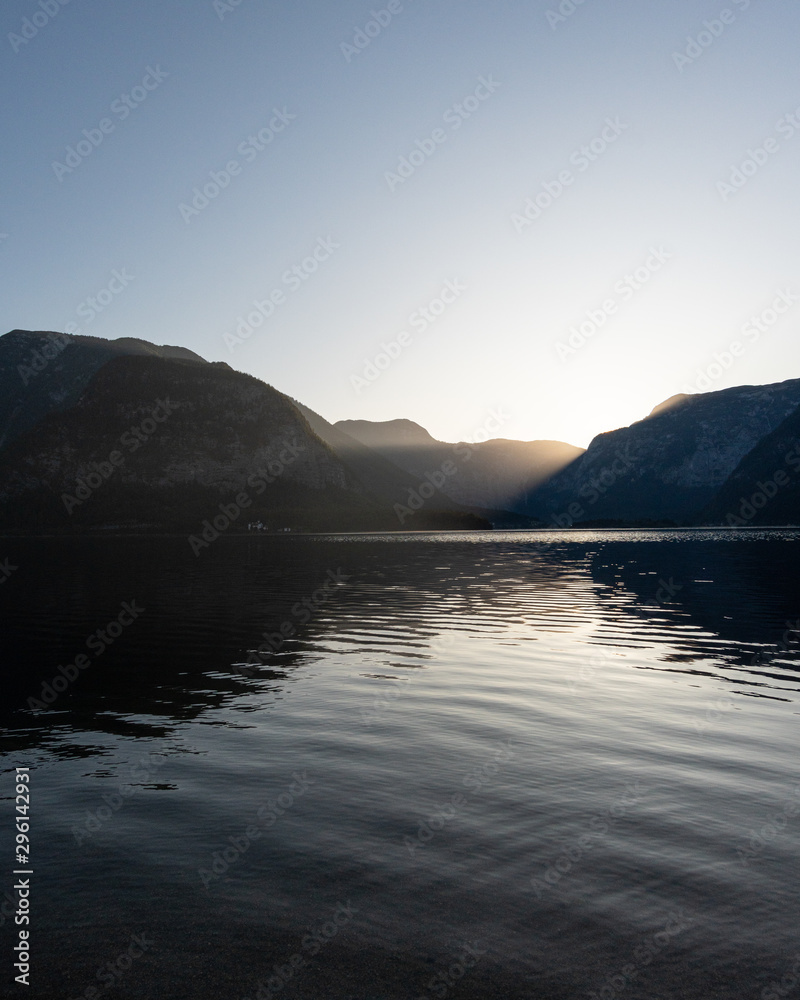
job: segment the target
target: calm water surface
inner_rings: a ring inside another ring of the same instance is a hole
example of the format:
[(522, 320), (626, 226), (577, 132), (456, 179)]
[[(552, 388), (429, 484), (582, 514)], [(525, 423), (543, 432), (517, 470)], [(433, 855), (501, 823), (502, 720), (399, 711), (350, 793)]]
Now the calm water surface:
[[(7, 540), (3, 552), (17, 568), (1, 587), (4, 745), (0, 791), (0, 854), (7, 893), (13, 861), (13, 767), (32, 768), (33, 997), (204, 998), (417, 998), (759, 998), (773, 983), (800, 998), (800, 775), (797, 768), (800, 695), (800, 533), (679, 531), (223, 538), (195, 558), (184, 539)], [(10, 963), (17, 930), (6, 916), (0, 929), (0, 993), (19, 996)], [(131, 960), (128, 950), (134, 934), (147, 948)], [(83, 652), (87, 669), (70, 669)]]

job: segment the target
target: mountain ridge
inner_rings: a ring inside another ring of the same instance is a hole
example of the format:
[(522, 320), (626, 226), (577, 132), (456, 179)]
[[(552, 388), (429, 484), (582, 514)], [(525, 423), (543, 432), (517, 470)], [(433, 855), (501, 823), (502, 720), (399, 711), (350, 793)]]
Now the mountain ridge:
[[(287, 396), (253, 376), (185, 354), (182, 349), (161, 349), (129, 339), (113, 347), (54, 342), (57, 335), (31, 334), (23, 346), (51, 344), (51, 356), (39, 374), (48, 378), (34, 386), (31, 406), (6, 440), (0, 455), (0, 512), (4, 526), (18, 530), (159, 529), (188, 530), (197, 523), (226, 520), (223, 509), (236, 512), (226, 519), (237, 528), (254, 519), (276, 528), (287, 525), (310, 530), (396, 529), (400, 527), (389, 499), (364, 481), (315, 432), (304, 415)], [(485, 527), (489, 524), (435, 493), (416, 519), (415, 527)], [(21, 337), (0, 338), (0, 378), (6, 386), (15, 376)]]
[(405, 417), (388, 421), (344, 420), (333, 423), (261, 380), (221, 362), (208, 362), (190, 349), (127, 337), (116, 340), (17, 329), (0, 338), (0, 517), (7, 530), (186, 530), (191, 524), (225, 520), (217, 511), (236, 509), (236, 531), (249, 520), (306, 530), (379, 530), (546, 526), (564, 528), (584, 524), (729, 524), (800, 523), (800, 379), (669, 397), (629, 426), (597, 434), (586, 450), (556, 441), (519, 441), (487, 435), (502, 429), (502, 410), (485, 423), (486, 441), (439, 442), (423, 426)]

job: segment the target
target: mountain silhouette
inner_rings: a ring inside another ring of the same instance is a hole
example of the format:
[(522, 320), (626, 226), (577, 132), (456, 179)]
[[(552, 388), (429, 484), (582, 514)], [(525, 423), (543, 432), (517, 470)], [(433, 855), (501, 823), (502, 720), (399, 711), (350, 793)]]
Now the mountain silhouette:
[[(87, 531), (171, 531), (213, 537), (257, 523), (269, 530), (403, 530), (594, 525), (715, 524), (735, 526), (800, 523), (800, 379), (691, 395), (678, 392), (631, 426), (599, 434), (585, 451), (562, 442), (500, 439), (440, 442), (414, 420), (332, 422), (262, 381), (178, 346), (159, 346), (137, 338), (104, 339), (16, 329), (0, 338), (0, 518), (8, 531), (69, 533)], [(502, 412), (492, 412), (485, 427), (502, 428)]]

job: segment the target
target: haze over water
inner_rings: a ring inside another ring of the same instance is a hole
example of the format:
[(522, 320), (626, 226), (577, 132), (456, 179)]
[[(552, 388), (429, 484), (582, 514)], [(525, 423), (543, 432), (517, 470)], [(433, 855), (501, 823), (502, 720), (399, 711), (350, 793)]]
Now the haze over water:
[[(114, 983), (116, 997), (254, 997), (262, 980), (268, 995), (294, 997), (718, 998), (758, 996), (794, 968), (800, 912), (800, 779), (797, 772), (800, 627), (799, 531), (619, 532), (222, 538), (196, 559), (183, 539), (23, 540), (10, 543), (16, 578), (0, 590), (6, 625), (5, 770), (31, 766), (33, 865), (36, 875), (33, 996), (78, 998), (105, 984), (96, 975), (140, 934), (153, 943)], [(42, 711), (25, 708), (82, 651), (92, 663)], [(86, 639), (117, 618), (124, 601), (144, 610), (98, 656)], [(3, 799), (0, 849), (10, 857), (13, 800)], [(0, 936), (10, 944), (14, 927), (6, 918)]]

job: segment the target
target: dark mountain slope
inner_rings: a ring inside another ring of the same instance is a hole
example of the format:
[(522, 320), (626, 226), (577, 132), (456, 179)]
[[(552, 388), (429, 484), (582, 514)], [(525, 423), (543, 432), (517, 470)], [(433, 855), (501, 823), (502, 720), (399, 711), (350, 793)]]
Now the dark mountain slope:
[[(239, 525), (260, 518), (272, 527), (297, 526), (322, 529), (399, 528), (392, 506), (371, 492), (314, 432), (290, 399), (255, 378), (226, 367), (142, 354), (114, 356), (95, 373), (74, 406), (43, 418), (0, 454), (0, 501), (3, 524), (21, 529), (67, 531), (82, 527), (119, 527), (198, 531), (201, 521), (219, 516), (221, 503), (231, 511), (241, 504), (234, 519)], [(458, 516), (445, 525), (433, 510), (425, 510), (414, 527), (460, 526)]]
[(185, 348), (154, 345), (142, 340), (123, 338), (113, 341), (85, 336), (71, 336), (49, 332), (15, 330), (0, 338), (0, 448), (9, 443), (47, 414), (66, 410), (77, 402), (93, 375), (115, 356), (130, 355), (173, 358), (207, 364), (200, 356)]
[(699, 523), (710, 523), (734, 526), (800, 524), (800, 407), (781, 423), (778, 428), (759, 442), (742, 460), (710, 504), (698, 516)]
[(526, 500), (526, 511), (552, 524), (567, 526), (572, 523), (603, 519), (628, 521), (659, 520), (689, 521), (712, 500), (745, 456), (800, 406), (800, 379), (764, 386), (743, 386), (706, 394), (674, 397), (667, 405), (657, 406), (649, 417), (628, 427), (596, 436), (585, 453)]

